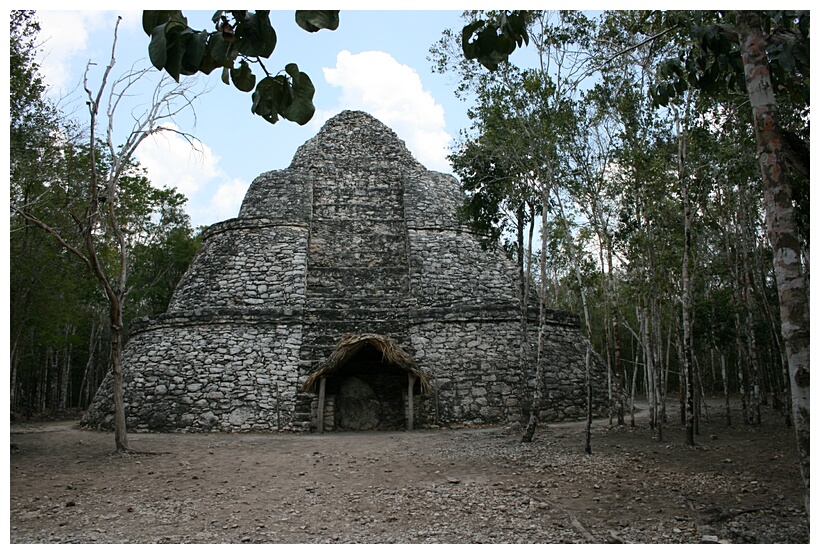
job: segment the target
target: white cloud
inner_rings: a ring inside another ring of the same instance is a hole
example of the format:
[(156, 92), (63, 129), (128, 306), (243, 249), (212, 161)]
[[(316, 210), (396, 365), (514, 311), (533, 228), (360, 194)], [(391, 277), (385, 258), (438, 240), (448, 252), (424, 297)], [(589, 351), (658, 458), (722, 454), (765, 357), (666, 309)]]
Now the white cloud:
[(220, 158), (206, 144), (198, 143), (196, 150), (181, 136), (172, 132), (168, 132), (148, 137), (140, 146), (136, 154), (141, 165), (146, 169), (148, 177), (156, 187), (174, 187), (188, 198), (187, 212), (191, 215), (193, 226), (208, 225), (237, 216), (240, 205), (249, 184), (242, 180), (229, 178), (220, 166)]
[(195, 194), (199, 191), (203, 184), (220, 175), (218, 164), (220, 159), (206, 144), (198, 143), (195, 150), (190, 143), (178, 134), (171, 132), (166, 132), (148, 137), (141, 144), (137, 152), (137, 157), (148, 173), (149, 178), (155, 186), (177, 187), (178, 191), (188, 196)]
[[(346, 50), (338, 53), (335, 68), (323, 68), (324, 76), (328, 83), (341, 88), (340, 109), (358, 109), (368, 112), (395, 131), (406, 144), (418, 161), (430, 169), (451, 172), (451, 167), (446, 157), (452, 137), (445, 131), (444, 110), (423, 87), (420, 77), (411, 67), (399, 63), (388, 53), (377, 51), (363, 52), (355, 55)], [(317, 113), (317, 123), (327, 118), (327, 113)]]
[[(68, 11), (38, 10), (36, 16), (41, 28), (38, 38), (42, 44), (41, 71), (48, 85), (58, 96), (81, 84), (84, 68), (90, 59), (98, 64), (92, 70), (92, 80), (99, 76), (110, 57), (115, 25), (118, 15), (122, 16), (118, 33), (117, 63), (125, 67), (130, 64), (129, 56), (146, 57), (146, 42), (142, 42), (137, 50), (127, 48), (135, 35), (142, 41), (147, 41), (141, 27), (141, 11)], [(250, 183), (229, 176), (222, 166), (220, 157), (206, 144), (199, 143), (196, 150), (180, 135), (170, 132), (148, 137), (139, 147), (136, 157), (147, 172), (150, 180), (157, 187), (174, 187), (188, 198), (186, 210), (191, 217), (193, 225), (208, 225), (237, 216), (242, 199)], [(80, 102), (84, 102), (84, 93), (79, 93)]]
[[(72, 63), (87, 63), (90, 58), (98, 58), (97, 62), (109, 59), (114, 30), (119, 13), (111, 11), (63, 11), (41, 10), (36, 12), (37, 19), (40, 23), (41, 30), (38, 37), (42, 43), (41, 62), (42, 72), (49, 86), (58, 90), (70, 89), (80, 84), (81, 75), (72, 67)], [(106, 50), (93, 51), (89, 49), (89, 37), (96, 32), (108, 33), (108, 40), (104, 42)], [(135, 14), (140, 12), (123, 12), (123, 22), (120, 29), (133, 26), (139, 20)], [(77, 59), (82, 55), (84, 59)]]
[(249, 186), (248, 182), (238, 179), (233, 179), (219, 184), (208, 205), (208, 212), (202, 214), (207, 220), (214, 221), (223, 221), (232, 218), (237, 217), (242, 202)]

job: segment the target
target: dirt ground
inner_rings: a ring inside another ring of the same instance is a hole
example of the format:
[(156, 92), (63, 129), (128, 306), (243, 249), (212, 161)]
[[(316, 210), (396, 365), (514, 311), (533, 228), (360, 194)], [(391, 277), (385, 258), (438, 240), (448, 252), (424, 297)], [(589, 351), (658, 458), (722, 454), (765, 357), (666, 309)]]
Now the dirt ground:
[(130, 434), (130, 444), (140, 454), (113, 457), (113, 435), (77, 429), (77, 421), (12, 423), (10, 467), (10, 543), (386, 543), (808, 543), (809, 535), (793, 435), (779, 416), (765, 407), (762, 427), (725, 426), (715, 400), (702, 422), (695, 449), (685, 447), (681, 425), (670, 422), (664, 430), (664, 442), (657, 442), (641, 416), (635, 427), (610, 427), (606, 419), (593, 425), (593, 455), (584, 455), (584, 424), (557, 424), (540, 428), (532, 444), (520, 444), (520, 430), (508, 427), (324, 434)]

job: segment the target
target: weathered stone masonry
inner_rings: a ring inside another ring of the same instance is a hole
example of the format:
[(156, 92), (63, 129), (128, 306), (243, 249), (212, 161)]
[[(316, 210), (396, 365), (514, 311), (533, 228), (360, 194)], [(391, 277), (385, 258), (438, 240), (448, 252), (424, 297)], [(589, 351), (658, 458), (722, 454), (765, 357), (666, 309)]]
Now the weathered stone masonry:
[[(421, 167), (393, 132), (366, 113), (344, 112), (327, 122), (318, 135), (299, 148), (289, 168), (260, 175), (249, 187), (238, 217), (212, 226), (204, 234), (202, 248), (178, 286), (165, 314), (136, 321), (123, 360), (128, 425), (131, 430), (218, 431), (307, 430), (316, 426), (317, 398), (300, 387), (345, 333), (374, 333), (388, 337), (407, 351), (433, 384), (432, 394), (413, 393), (415, 425), (516, 422), (526, 415), (533, 382), (522, 374), (518, 358), (520, 336), (515, 267), (502, 253), (482, 251), (477, 237), (454, 218), (461, 197), (456, 179)], [(396, 417), (407, 404), (407, 387), (370, 353), (371, 358), (352, 361), (325, 400), (325, 430), (341, 425), (340, 411), (358, 407), (376, 414), (369, 428), (396, 427)], [(576, 315), (551, 311), (549, 321), (547, 395), (542, 414), (551, 421), (584, 416), (584, 347)], [(82, 423), (107, 429), (113, 421), (109, 381), (105, 381)], [(602, 370), (596, 366), (596, 406), (602, 405)]]

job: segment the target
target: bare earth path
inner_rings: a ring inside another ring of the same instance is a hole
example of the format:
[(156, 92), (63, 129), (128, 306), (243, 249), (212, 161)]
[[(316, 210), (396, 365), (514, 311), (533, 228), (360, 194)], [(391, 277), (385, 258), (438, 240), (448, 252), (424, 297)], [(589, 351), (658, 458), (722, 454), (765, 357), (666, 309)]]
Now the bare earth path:
[(130, 446), (146, 454), (112, 457), (113, 437), (109, 434), (76, 429), (76, 421), (11, 424), (10, 537), (12, 543), (517, 543), (627, 542), (658, 543), (740, 542), (807, 543), (809, 539), (793, 434), (776, 414), (766, 408), (762, 428), (726, 427), (715, 406), (701, 426), (696, 449), (685, 448), (681, 426), (669, 423), (662, 443), (656, 442), (643, 421), (635, 428), (609, 428), (607, 420), (594, 425), (593, 456), (583, 454), (583, 424), (563, 424), (539, 429), (532, 444), (519, 443), (520, 432), (502, 428), (429, 430), (409, 432), (332, 433), (321, 435), (265, 434), (131, 434)]

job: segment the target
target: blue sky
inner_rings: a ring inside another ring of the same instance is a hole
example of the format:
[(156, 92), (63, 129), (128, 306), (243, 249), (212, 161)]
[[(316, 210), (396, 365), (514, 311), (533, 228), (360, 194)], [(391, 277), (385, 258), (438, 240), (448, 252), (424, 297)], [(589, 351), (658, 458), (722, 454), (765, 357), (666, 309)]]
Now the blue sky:
[[(261, 172), (288, 167), (296, 148), (317, 133), (324, 120), (345, 109), (362, 109), (372, 114), (396, 131), (420, 162), (431, 169), (450, 172), (446, 156), (451, 142), (469, 123), (466, 116), (467, 105), (453, 96), (453, 78), (432, 73), (428, 50), (446, 28), (461, 29), (460, 11), (396, 11), (342, 10), (340, 27), (335, 31), (305, 32), (295, 24), (292, 10), (273, 11), (271, 17), (279, 42), (266, 67), (276, 72), (292, 61), (310, 76), (317, 90), (314, 100), (317, 111), (312, 121), (302, 127), (281, 119), (275, 126), (250, 113), (251, 97), (221, 83), (218, 70), (198, 82), (211, 89), (194, 104), (196, 117), (179, 118), (176, 125), (202, 142), (197, 153), (184, 140), (173, 134), (144, 143), (137, 154), (156, 186), (175, 186), (189, 198), (188, 209), (194, 225), (208, 225), (236, 216), (247, 186)], [(121, 15), (115, 73), (122, 73), (136, 63), (147, 65), (148, 38), (141, 29), (141, 11), (38, 11), (43, 44), (42, 71), (54, 97), (59, 97), (65, 109), (86, 120), (83, 92), (78, 88), (89, 59), (97, 64), (90, 73), (92, 83), (97, 83), (110, 54), (116, 16)], [(211, 11), (184, 11), (192, 28), (212, 30)], [(129, 110), (121, 110), (114, 129), (120, 133), (130, 127)], [(153, 72), (151, 83), (159, 79), (159, 72)]]

